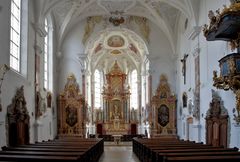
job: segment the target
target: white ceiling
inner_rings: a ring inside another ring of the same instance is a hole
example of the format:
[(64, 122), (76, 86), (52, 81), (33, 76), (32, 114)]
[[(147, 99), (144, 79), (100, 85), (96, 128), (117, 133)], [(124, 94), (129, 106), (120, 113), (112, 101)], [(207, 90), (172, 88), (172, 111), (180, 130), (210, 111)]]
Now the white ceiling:
[(170, 43), (172, 48), (175, 49), (174, 45), (176, 41), (176, 31), (179, 17), (182, 13), (187, 19), (195, 19), (193, 11), (192, 4), (194, 0), (35, 0), (34, 2), (36, 15), (35, 16), (36, 20), (36, 24), (41, 24), (47, 14), (53, 15), (54, 21), (55, 31), (57, 35), (58, 44), (61, 44), (66, 34), (70, 31), (72, 27), (80, 21), (90, 16), (99, 16), (110, 17), (112, 12), (117, 11), (115, 10), (121, 11), (123, 16), (138, 16), (147, 18), (150, 21), (155, 24), (164, 32)]

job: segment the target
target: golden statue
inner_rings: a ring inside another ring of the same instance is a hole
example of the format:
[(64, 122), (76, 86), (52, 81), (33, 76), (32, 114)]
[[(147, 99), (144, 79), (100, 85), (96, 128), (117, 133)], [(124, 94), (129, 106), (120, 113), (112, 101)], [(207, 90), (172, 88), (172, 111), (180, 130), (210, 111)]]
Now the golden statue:
[(119, 119), (120, 118), (120, 114), (119, 109), (117, 105), (114, 105), (113, 119)]

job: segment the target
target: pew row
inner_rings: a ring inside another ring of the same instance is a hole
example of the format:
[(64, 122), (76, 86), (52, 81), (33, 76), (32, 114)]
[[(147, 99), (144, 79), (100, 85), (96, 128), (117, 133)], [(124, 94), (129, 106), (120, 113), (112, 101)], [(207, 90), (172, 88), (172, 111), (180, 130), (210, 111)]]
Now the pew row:
[[(157, 139), (142, 139), (134, 138), (133, 141), (133, 151), (139, 159), (140, 161), (145, 162), (161, 162), (194, 161), (204, 160), (219, 161), (228, 160), (235, 161), (239, 161), (240, 159), (240, 152), (238, 152), (238, 148), (233, 148), (215, 147), (201, 143), (196, 143), (191, 141), (173, 140), (164, 140), (163, 138)], [(217, 160), (212, 160), (215, 159)]]
[(100, 157), (104, 151), (104, 148), (103, 139), (80, 139), (76, 138), (74, 142), (74, 139), (70, 139), (62, 140), (65, 142), (61, 142), (61, 140), (56, 140), (39, 143), (26, 145), (20, 145), (12, 147), (2, 147), (2, 151), (0, 151), (0, 161), (21, 161), (21, 162), (50, 160), (53, 161), (67, 161), (90, 162), (97, 162)]

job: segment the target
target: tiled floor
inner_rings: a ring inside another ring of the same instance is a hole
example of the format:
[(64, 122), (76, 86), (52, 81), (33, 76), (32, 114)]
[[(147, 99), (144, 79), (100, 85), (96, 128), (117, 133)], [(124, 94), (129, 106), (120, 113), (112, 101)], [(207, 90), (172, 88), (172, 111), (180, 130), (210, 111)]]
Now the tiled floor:
[(110, 145), (112, 146), (106, 145), (104, 147), (104, 152), (99, 161), (100, 162), (139, 162), (138, 158), (135, 155), (132, 151), (132, 146), (118, 146)]

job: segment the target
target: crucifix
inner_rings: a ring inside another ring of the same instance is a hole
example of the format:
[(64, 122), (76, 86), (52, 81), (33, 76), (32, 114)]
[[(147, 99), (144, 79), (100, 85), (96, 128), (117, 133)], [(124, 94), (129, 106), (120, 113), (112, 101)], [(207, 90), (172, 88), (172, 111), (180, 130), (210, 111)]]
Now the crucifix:
[(189, 54), (184, 54), (184, 56), (182, 60), (181, 58), (182, 66), (182, 74), (184, 78), (184, 84), (186, 84), (186, 62), (188, 55)]

